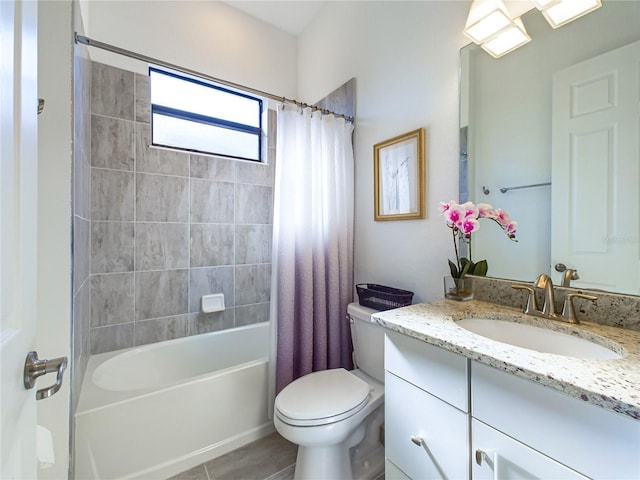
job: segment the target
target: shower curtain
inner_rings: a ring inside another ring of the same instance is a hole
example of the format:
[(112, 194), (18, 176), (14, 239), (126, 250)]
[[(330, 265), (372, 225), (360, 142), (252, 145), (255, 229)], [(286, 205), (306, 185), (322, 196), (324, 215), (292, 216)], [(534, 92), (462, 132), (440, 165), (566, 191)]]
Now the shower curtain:
[(297, 378), (313, 371), (342, 367), (348, 369), (352, 368), (350, 327), (346, 317), (346, 309), (353, 295), (353, 230), (354, 174), (352, 137), (353, 125), (333, 116), (285, 105), (278, 113), (276, 166), (274, 198), (274, 230), (272, 300), (277, 333), (276, 393)]

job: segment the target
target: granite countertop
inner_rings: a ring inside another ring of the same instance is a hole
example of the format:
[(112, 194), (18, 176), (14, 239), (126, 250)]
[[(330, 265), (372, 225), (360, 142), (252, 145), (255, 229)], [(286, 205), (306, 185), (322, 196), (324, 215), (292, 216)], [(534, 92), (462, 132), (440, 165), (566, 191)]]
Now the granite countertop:
[[(389, 329), (459, 354), (468, 358), (551, 388), (634, 419), (640, 421), (640, 332), (636, 331), (589, 322), (582, 322), (578, 325), (523, 315), (519, 309), (476, 300), (462, 302), (440, 300), (376, 313), (372, 316), (375, 322)], [(540, 325), (594, 341), (621, 354), (623, 358), (608, 360), (591, 360), (538, 352), (495, 341), (473, 333), (456, 325), (454, 320), (473, 317), (509, 319), (534, 325)]]

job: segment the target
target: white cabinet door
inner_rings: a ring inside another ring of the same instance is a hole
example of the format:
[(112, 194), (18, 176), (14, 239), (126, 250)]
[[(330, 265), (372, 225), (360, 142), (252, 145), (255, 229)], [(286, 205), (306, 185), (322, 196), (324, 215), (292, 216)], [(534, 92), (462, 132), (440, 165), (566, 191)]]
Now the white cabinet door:
[(472, 469), (472, 476), (473, 480), (518, 479), (544, 479), (583, 480), (587, 478), (559, 463), (474, 419), (472, 419), (472, 454), (474, 458)]
[(469, 440), (468, 415), (411, 384), (386, 371), (385, 380), (385, 450), (387, 458), (414, 480), (423, 479), (469, 479), (469, 454), (468, 450)]
[(638, 248), (638, 237), (640, 233), (638, 210), (640, 203), (638, 180), (640, 173), (640, 145), (637, 140), (640, 129), (640, 41), (625, 46), (555, 73), (553, 80), (552, 199), (551, 265), (562, 263), (579, 271), (580, 277), (574, 286), (585, 288), (597, 288), (636, 295), (640, 294), (640, 252)]
[(476, 362), (472, 362), (471, 371), (473, 417), (513, 438), (591, 478), (621, 480), (640, 479), (640, 421), (610, 411), (541, 385)]

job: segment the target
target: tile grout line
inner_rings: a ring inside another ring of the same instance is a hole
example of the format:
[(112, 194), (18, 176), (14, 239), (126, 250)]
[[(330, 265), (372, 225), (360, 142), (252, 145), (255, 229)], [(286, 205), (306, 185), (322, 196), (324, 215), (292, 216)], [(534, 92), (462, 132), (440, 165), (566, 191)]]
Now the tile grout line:
[(274, 473), (270, 475), (263, 480), (266, 480), (277, 479), (282, 473), (292, 468), (292, 467), (295, 468), (295, 461), (293, 464), (289, 465)]

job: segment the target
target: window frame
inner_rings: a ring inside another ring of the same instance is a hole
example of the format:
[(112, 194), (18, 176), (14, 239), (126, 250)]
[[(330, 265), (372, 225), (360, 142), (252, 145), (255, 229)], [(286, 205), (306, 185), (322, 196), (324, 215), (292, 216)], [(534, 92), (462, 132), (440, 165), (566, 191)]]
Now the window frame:
[[(232, 159), (244, 160), (259, 163), (264, 163), (263, 154), (263, 137), (264, 131), (263, 127), (264, 99), (241, 91), (230, 89), (210, 81), (185, 74), (178, 73), (149, 65), (148, 72), (150, 79), (150, 88), (153, 88), (151, 77), (152, 72), (172, 77), (236, 96), (255, 101), (258, 105), (258, 127), (248, 125), (188, 111), (154, 104), (150, 97), (151, 146), (166, 148)], [(251, 158), (211, 151), (206, 151), (186, 146), (167, 145), (155, 141), (154, 130), (154, 113), (163, 116), (245, 133), (256, 136), (258, 141), (258, 158)]]

